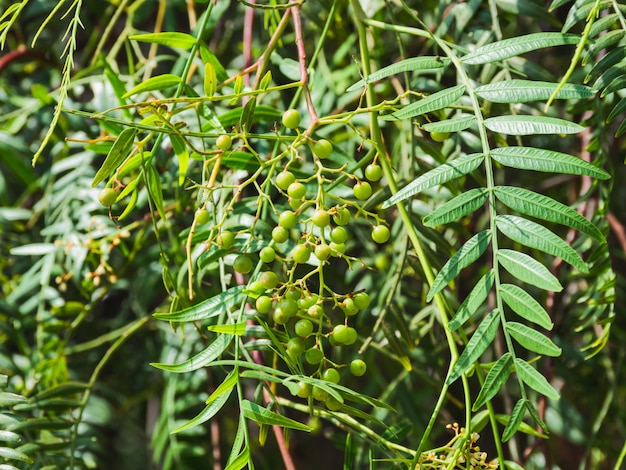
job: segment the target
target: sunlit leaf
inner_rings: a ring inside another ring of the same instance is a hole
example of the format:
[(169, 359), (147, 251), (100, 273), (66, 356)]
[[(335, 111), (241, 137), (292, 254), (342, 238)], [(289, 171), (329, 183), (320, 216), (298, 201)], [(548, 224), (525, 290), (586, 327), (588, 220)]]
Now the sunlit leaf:
[(602, 242), (605, 242), (605, 238), (595, 225), (594, 225), (573, 209), (562, 204), (553, 199), (526, 189), (517, 187), (501, 186), (494, 187), (494, 193), (499, 200), (512, 209), (529, 216), (562, 224), (580, 231)]
[(152, 77), (142, 82), (124, 94), (121, 98), (125, 99), (137, 93), (160, 90), (164, 90), (178, 85), (182, 82), (181, 78), (172, 74), (163, 74), (161, 75)]
[(93, 188), (110, 176), (122, 163), (127, 157), (133, 145), (135, 137), (137, 133), (137, 129), (130, 127), (123, 130), (118, 136), (106, 157), (102, 165), (94, 177), (92, 184)]
[(468, 266), (481, 256), (489, 245), (491, 238), (491, 234), (490, 230), (485, 230), (475, 235), (464, 244), (448, 261), (440, 270), (429, 291), (427, 297), (428, 302), (449, 283), (458, 276), (462, 269)]
[(541, 225), (526, 219), (520, 217), (509, 215), (498, 215), (496, 219), (496, 225), (498, 230), (512, 240), (529, 247), (538, 249), (545, 252), (561, 258), (584, 273), (588, 272), (588, 267), (572, 247), (551, 231)]
[(463, 352), (455, 364), (449, 376), (446, 380), (446, 384), (450, 385), (474, 364), (494, 339), (500, 323), (500, 314), (498, 309), (494, 309), (480, 324), (473, 334)]
[[(554, 91), (558, 89), (559, 83), (515, 79), (501, 81), (480, 86), (475, 89), (475, 93), (480, 97), (489, 101), (497, 103), (517, 103), (548, 100)], [(583, 85), (569, 84), (564, 84), (558, 91), (554, 98), (561, 99), (581, 99), (593, 96), (594, 92), (591, 88)]]
[(578, 124), (558, 118), (543, 116), (513, 115), (509, 116), (498, 116), (489, 118), (484, 121), (484, 125), (492, 131), (510, 135), (558, 134), (572, 134), (581, 132), (586, 128)]
[(506, 331), (522, 346), (528, 350), (536, 353), (555, 357), (561, 354), (561, 349), (557, 346), (547, 337), (541, 333), (521, 323), (509, 321), (505, 326)]
[(161, 182), (161, 177), (159, 173), (156, 168), (152, 165), (147, 165), (148, 175), (146, 182), (151, 197), (153, 201), (158, 213), (162, 220), (166, 220), (164, 205), (163, 194)]
[(250, 455), (249, 448), (245, 447), (243, 451), (234, 459), (226, 466), (225, 470), (240, 470), (244, 468), (248, 464), (250, 459)]
[(499, 61), (539, 49), (556, 46), (572, 44), (577, 44), (580, 40), (580, 36), (572, 34), (567, 34), (547, 32), (548, 33), (537, 33), (525, 35), (499, 41), (482, 46), (466, 55), (461, 58), (462, 62), (469, 65), (476, 65)]
[(468, 214), (473, 212), (482, 206), (488, 197), (488, 191), (483, 188), (474, 188), (460, 194), (436, 209), (422, 220), (425, 225), (431, 227), (448, 223), (458, 219)]
[(507, 380), (510, 374), (513, 361), (512, 356), (510, 352), (505, 352), (491, 368), (484, 382), (480, 392), (472, 408), (473, 412), (479, 409), (488, 401), (495, 396), (502, 386)]
[(409, 71), (416, 71), (435, 70), (446, 66), (450, 61), (448, 58), (431, 56), (428, 57), (422, 56), (403, 60), (380, 69), (372, 73), (362, 80), (350, 86), (346, 91), (349, 92), (362, 87), (365, 85), (396, 74)]
[(439, 166), (427, 172), (416, 179), (403, 188), (385, 202), (383, 208), (389, 207), (418, 193), (434, 186), (443, 184), (449, 181), (465, 175), (476, 169), (484, 160), (484, 154), (471, 154), (465, 155)]
[(241, 301), (242, 297), (243, 286), (235, 286), (194, 306), (176, 312), (166, 313), (154, 313), (153, 316), (158, 319), (173, 322), (190, 322), (207, 319), (221, 314), (227, 311), (231, 307)]
[(505, 303), (516, 313), (520, 316), (546, 329), (551, 330), (553, 325), (552, 321), (549, 315), (545, 310), (538, 302), (519, 286), (508, 284), (502, 284), (500, 287), (500, 293)]
[(181, 187), (184, 184), (189, 160), (189, 155), (186, 144), (183, 139), (179, 136), (175, 134), (170, 134), (170, 139), (174, 152), (177, 156), (179, 164), (179, 177), (178, 182)]
[(498, 260), (506, 270), (516, 278), (522, 281), (540, 288), (557, 292), (560, 292), (563, 288), (558, 280), (545, 266), (526, 254), (512, 250), (504, 249), (498, 250)]
[(538, 171), (558, 173), (565, 173), (590, 176), (599, 179), (607, 179), (611, 177), (607, 172), (579, 158), (566, 154), (554, 151), (528, 147), (506, 147), (491, 150), (491, 155), (493, 159), (508, 167)]
[(430, 133), (435, 132), (456, 132), (467, 129), (473, 125), (476, 121), (476, 116), (463, 116), (439, 121), (425, 124), (421, 128), (425, 130)]
[(194, 37), (188, 34), (179, 32), (161, 32), (159, 33), (152, 33), (133, 35), (128, 38), (131, 40), (159, 44), (175, 48), (186, 50), (190, 49), (197, 41)]
[(243, 400), (241, 404), (242, 410), (245, 417), (258, 423), (272, 426), (274, 425), (309, 432), (313, 429), (312, 428), (299, 422), (273, 412), (259, 405), (248, 400)]
[(434, 93), (426, 98), (410, 104), (400, 110), (388, 115), (381, 116), (381, 120), (390, 120), (407, 119), (445, 108), (457, 102), (463, 96), (465, 89), (465, 85), (458, 85), (451, 88), (445, 89), (438, 92)]
[(219, 357), (229, 346), (233, 339), (233, 335), (221, 334), (206, 348), (202, 351), (194, 356), (180, 363), (175, 364), (151, 363), (152, 366), (167, 371), (177, 373), (184, 373), (193, 371), (199, 369), (208, 365)]
[(536, 391), (552, 399), (556, 400), (560, 397), (558, 393), (549, 383), (545, 377), (524, 360), (516, 357), (515, 362), (515, 367), (518, 375), (524, 383)]
[(246, 327), (246, 322), (239, 322), (241, 323), (232, 324), (210, 325), (208, 326), (208, 330), (213, 332), (220, 333), (230, 334), (240, 336), (244, 334)]
[(491, 269), (478, 281), (470, 293), (459, 307), (455, 315), (450, 321), (448, 325), (450, 331), (454, 331), (464, 324), (477, 310), (483, 303), (486, 299), (493, 285), (495, 278), (495, 272)]

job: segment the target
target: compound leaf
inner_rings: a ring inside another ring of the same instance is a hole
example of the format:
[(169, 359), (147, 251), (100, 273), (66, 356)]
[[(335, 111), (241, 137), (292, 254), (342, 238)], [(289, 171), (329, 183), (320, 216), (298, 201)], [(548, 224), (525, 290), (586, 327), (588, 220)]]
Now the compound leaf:
[(525, 361), (516, 357), (515, 362), (516, 372), (524, 383), (536, 391), (550, 398), (557, 400), (559, 396), (558, 392), (550, 385), (546, 378), (529, 364)]
[(507, 424), (504, 429), (502, 437), (502, 441), (505, 442), (509, 440), (515, 433), (519, 427), (522, 422), (525, 412), (525, 399), (520, 399), (516, 404), (510, 416)]
[(484, 85), (478, 87), (474, 90), (478, 96), (489, 101), (497, 103), (516, 103), (548, 100), (554, 91), (559, 90), (555, 96), (556, 99), (583, 99), (591, 96), (595, 93), (591, 88), (583, 85), (565, 84), (559, 89), (559, 83), (515, 79), (517, 80), (507, 80)]
[(445, 108), (457, 102), (465, 92), (465, 85), (458, 85), (451, 88), (445, 89), (435, 93), (422, 100), (412, 103), (397, 111), (389, 115), (380, 116), (382, 120), (392, 120), (407, 119)]
[(495, 278), (495, 272), (491, 269), (478, 281), (470, 293), (459, 307), (456, 313), (448, 324), (449, 331), (454, 331), (464, 324), (477, 310), (480, 305), (485, 301), (493, 285)]
[(474, 211), (483, 205), (488, 196), (488, 191), (483, 188), (475, 188), (460, 194), (436, 209), (430, 214), (426, 216), (423, 220), (424, 225), (431, 227), (445, 224), (458, 219)]
[(560, 134), (573, 134), (581, 132), (586, 128), (576, 123), (562, 119), (545, 116), (511, 115), (509, 116), (498, 116), (486, 119), (483, 124), (492, 131), (510, 135)]
[(484, 382), (480, 392), (472, 408), (473, 412), (479, 409), (496, 394), (509, 377), (513, 360), (512, 356), (510, 352), (506, 352), (491, 368)]
[(410, 71), (415, 71), (434, 70), (445, 67), (450, 61), (448, 58), (435, 56), (422, 56), (403, 60), (380, 69), (372, 73), (362, 80), (350, 86), (346, 91), (349, 92), (381, 79), (400, 73)]
[(536, 324), (546, 329), (551, 330), (553, 326), (552, 320), (549, 315), (541, 305), (532, 297), (528, 293), (518, 286), (510, 284), (502, 284), (500, 287), (500, 292), (503, 300), (513, 311), (523, 318)]
[(561, 349), (557, 346), (547, 337), (541, 333), (521, 323), (511, 321), (506, 323), (505, 328), (512, 337), (522, 346), (528, 350), (536, 353), (555, 357), (561, 354)]

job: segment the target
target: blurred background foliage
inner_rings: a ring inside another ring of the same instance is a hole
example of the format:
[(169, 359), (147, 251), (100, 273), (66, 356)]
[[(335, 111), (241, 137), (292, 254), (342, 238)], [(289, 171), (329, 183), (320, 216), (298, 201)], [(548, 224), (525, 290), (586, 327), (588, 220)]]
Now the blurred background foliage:
[[(133, 0), (74, 2), (3, 0), (0, 13), (17, 4), (24, 6), (15, 23), (1, 32), (5, 41), (0, 63), (0, 374), (8, 377), (1, 405), (3, 426), (21, 439), (2, 442), (3, 456), (18, 468), (221, 468), (235, 437), (239, 415), (234, 403), (222, 409), (213, 421), (176, 435), (169, 431), (191, 419), (228, 371), (215, 367), (178, 375), (154, 369), (149, 363), (179, 363), (204, 348), (205, 335), (191, 327), (173, 331), (169, 324), (152, 318), (153, 313), (180, 309), (190, 304), (182, 294), (186, 281), (185, 239), (200, 198), (201, 162), (192, 159), (184, 187), (178, 185), (179, 165), (167, 138), (154, 154), (167, 218), (155, 223), (146, 188), (140, 186), (134, 211), (122, 222), (116, 220), (123, 208), (103, 209), (91, 184), (112, 143), (101, 137), (120, 131), (114, 123), (86, 117), (119, 106), (118, 84), (128, 89), (159, 73), (182, 74), (187, 57), (184, 51), (129, 40), (129, 35), (159, 31), (193, 32), (204, 11), (212, 8), (204, 40), (231, 78), (264, 53), (282, 10), (254, 9), (252, 29), (246, 23), (247, 2), (153, 1)], [(562, 393), (559, 402), (537, 399), (551, 433), (549, 441), (519, 432), (506, 446), (507, 456), (527, 468), (613, 468), (626, 440), (624, 253), (626, 215), (625, 140), (615, 136), (622, 119), (606, 120), (625, 94), (623, 86), (598, 99), (561, 102), (553, 107), (555, 114), (589, 126), (582, 137), (539, 136), (529, 140), (539, 146), (588, 157), (611, 173), (612, 179), (600, 183), (562, 174), (539, 179), (527, 172), (507, 173), (507, 184), (538, 190), (568, 204), (585, 206), (585, 214), (608, 236), (608, 245), (596, 245), (562, 227), (558, 230), (588, 261), (592, 271), (586, 276), (545, 258), (566, 289), (543, 298), (555, 325), (551, 338), (564, 350), (560, 358), (540, 358), (541, 370)], [(358, 317), (359, 345), (368, 366), (366, 378), (346, 378), (344, 385), (389, 403), (398, 413), (379, 408), (371, 413), (393, 431), (370, 425), (390, 440), (415, 449), (436, 400), (448, 366), (448, 349), (433, 306), (424, 303), (424, 276), (394, 210), (380, 212), (380, 204), (390, 196), (389, 188), (379, 183), (367, 207), (391, 223), (392, 240), (381, 248), (371, 241), (366, 221), (353, 224), (347, 251), (371, 269), (348, 269), (344, 263), (325, 280), (341, 293), (366, 288), (372, 295), (372, 312)], [(436, 35), (460, 48), (532, 32), (558, 30), (569, 20), (572, 32), (582, 33), (586, 17), (571, 20), (573, 4), (564, 1), (551, 12), (540, 1), (407, 2)], [(311, 95), (319, 116), (352, 111), (362, 97), (345, 89), (359, 80), (358, 37), (347, 1), (304, 1), (301, 10), (306, 52), (318, 59), (310, 72)], [(392, 459), (395, 455), (362, 432), (347, 433), (335, 420), (313, 420), (294, 410), (285, 413), (314, 427), (312, 434), (290, 433), (288, 441), (297, 468), (341, 468), (343, 460), (364, 469), (371, 458)], [(406, 124), (383, 129), (401, 185), (460, 151), (475, 148), (478, 140), (469, 130), (439, 144)], [(370, 56), (379, 69), (401, 58), (440, 53), (429, 39), (382, 28), (382, 24), (417, 27), (398, 1), (360, 1), (371, 21)], [(411, 202), (411, 214), (438, 270), (462, 242), (486, 223), (480, 214), (437, 230), (422, 227), (420, 219), (447, 198), (477, 184), (468, 178), (466, 183), (427, 193)], [(366, 115), (355, 115), (348, 126), (336, 123), (320, 130), (352, 169), (367, 157), (362, 145), (367, 129)], [(558, 81), (571, 62), (574, 47), (549, 49), (520, 58), (512, 65), (532, 79)], [(397, 77), (375, 85), (378, 100), (394, 100), (405, 86), (428, 93), (456, 84), (454, 73)], [(282, 35), (268, 65), (275, 86), (300, 79), (293, 27), (289, 26)], [(444, 425), (463, 420), (462, 390), (454, 384), (431, 439), (432, 447), (442, 446), (454, 436)], [(53, 120), (71, 36), (77, 44), (64, 108), (81, 112), (63, 112), (36, 165), (30, 165)], [(270, 132), (295, 95), (296, 87), (263, 95), (268, 114), (254, 132)], [(208, 262), (200, 278), (195, 303), (215, 295), (228, 280), (216, 262)], [(275, 469), (284, 465), (272, 436), (250, 449), (258, 469)], [(477, 264), (462, 274), (449, 301), (457, 306), (486, 268)], [(250, 193), (235, 208), (234, 228), (245, 225), (257, 199)], [(514, 400), (506, 389), (493, 402), (498, 413), (509, 414)], [(581, 84), (597, 60), (594, 56), (583, 66), (577, 67), (569, 82)], [(622, 15), (593, 33), (626, 30)], [(480, 443), (492, 459), (496, 455), (486, 428)], [(242, 169), (235, 164), (223, 169), (232, 183), (239, 179)], [(117, 119), (138, 119), (134, 108), (112, 112)], [(475, 80), (489, 82), (497, 72), (485, 66)], [(66, 32), (75, 11), (81, 20), (75, 36)], [(190, 75), (189, 86), (201, 94), (201, 75)], [(224, 101), (211, 110), (221, 116), (234, 108)], [(271, 142), (259, 140), (258, 153), (271, 153)], [(380, 461), (375, 468), (403, 468), (400, 463)], [(623, 37), (610, 47), (623, 53), (625, 49)], [(348, 360), (356, 351), (338, 353), (338, 361)], [(304, 161), (297, 170), (305, 174), (314, 170)], [(245, 394), (261, 393), (251, 380)], [(626, 9), (622, 2), (613, 2), (618, 13)], [(43, 29), (41, 23), (61, 4)]]

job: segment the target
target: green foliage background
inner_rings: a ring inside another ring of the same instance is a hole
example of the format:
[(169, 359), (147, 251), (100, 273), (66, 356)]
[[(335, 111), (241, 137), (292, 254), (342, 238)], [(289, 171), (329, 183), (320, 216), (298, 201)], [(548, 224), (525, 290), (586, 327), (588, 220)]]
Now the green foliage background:
[[(626, 17), (625, 2), (500, 0), (458, 2), (349, 0), (291, 1), (5, 1), (0, 3), (0, 369), (6, 391), (0, 394), (0, 457), (8, 468), (314, 468), (452, 468), (487, 468), (488, 462), (509, 468), (621, 468), (626, 458), (626, 390), (624, 386), (624, 200)], [(324, 368), (337, 365), (342, 375), (340, 386), (320, 381), (320, 371), (287, 350), (294, 331), (255, 311), (252, 281), (265, 269), (278, 273), (279, 287), (264, 294), (282, 297), (293, 284), (323, 293), (326, 313), (305, 345), (324, 344)], [(290, 252), (300, 238), (317, 245), (326, 243), (329, 229), (316, 229), (309, 220), (318, 207), (335, 214), (339, 206), (351, 210), (345, 253), (322, 263), (292, 263)], [(272, 243), (272, 230), (291, 201), (276, 186), (276, 175), (286, 167), (307, 185), (307, 201), (298, 208), (298, 225), (285, 245)], [(373, 161), (382, 167), (384, 179), (371, 182), (374, 195), (359, 202), (352, 189)], [(339, 412), (318, 400), (297, 398), (298, 382), (321, 386), (341, 403)], [(332, 345), (333, 326), (345, 323), (358, 330), (355, 345)], [(364, 289), (372, 303), (352, 318), (339, 305)], [(252, 255), (256, 270), (245, 276), (233, 273), (233, 258), (242, 251)], [(295, 131), (281, 125), (281, 114), (290, 107), (299, 110), (303, 121)], [(333, 143), (331, 158), (319, 159), (310, 148), (321, 138)], [(391, 240), (377, 245), (369, 234), (380, 224), (391, 228)], [(257, 264), (259, 249), (276, 245), (278, 262)], [(109, 211), (97, 199), (105, 185), (119, 194)], [(365, 377), (348, 374), (348, 364), (357, 357), (368, 363)], [(226, 230), (237, 234), (233, 248), (218, 247), (217, 234)], [(234, 139), (231, 149), (218, 149), (215, 139), (227, 133)], [(515, 291), (526, 308), (510, 298)]]

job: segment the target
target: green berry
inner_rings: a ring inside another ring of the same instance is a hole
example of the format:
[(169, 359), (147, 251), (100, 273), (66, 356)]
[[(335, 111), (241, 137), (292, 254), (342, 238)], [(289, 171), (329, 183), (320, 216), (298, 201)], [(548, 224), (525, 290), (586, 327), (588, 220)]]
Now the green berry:
[(317, 386), (313, 386), (311, 395), (315, 400), (323, 402), (328, 398), (328, 394), (329, 393)]
[(274, 310), (273, 317), (276, 324), (284, 325), (291, 317), (291, 316), (287, 314), (279, 307)]
[(255, 306), (258, 313), (260, 313), (265, 314), (270, 312), (272, 307), (272, 301), (270, 297), (266, 296), (261, 296), (256, 299)]
[(375, 164), (371, 164), (366, 167), (364, 174), (365, 172), (365, 177), (370, 181), (374, 182), (379, 181), (382, 177), (383, 174), (382, 169), (379, 165)]
[(272, 231), (272, 239), (277, 243), (281, 243), (286, 241), (289, 237), (289, 231), (285, 228), (281, 226), (276, 226)]
[(348, 208), (344, 207), (338, 207), (335, 214), (333, 215), (333, 219), (334, 223), (340, 226), (343, 226), (348, 224), (351, 218), (351, 214)]
[(309, 260), (311, 252), (307, 245), (302, 244), (296, 246), (293, 250), (291, 254), (293, 261), (300, 264), (306, 263)]
[(259, 279), (260, 283), (262, 284), (265, 289), (271, 289), (275, 288), (279, 281), (277, 274), (271, 271), (267, 271), (262, 273)]
[(343, 403), (332, 396), (328, 396), (328, 397), (324, 402), (326, 407), (331, 411), (337, 411), (342, 408)]
[(391, 261), (389, 257), (386, 253), (380, 253), (376, 255), (374, 262), (375, 267), (380, 270), (384, 271), (389, 269), (391, 265)]
[(319, 364), (323, 359), (324, 357), (324, 353), (319, 349), (315, 348), (311, 348), (306, 351), (305, 356), (305, 361), (310, 364), (313, 365)]
[(220, 150), (225, 151), (231, 148), (232, 144), (232, 139), (229, 135), (225, 134), (224, 134), (220, 136), (219, 136), (216, 141), (216, 147)]
[(321, 159), (326, 159), (332, 154), (333, 148), (332, 144), (328, 140), (324, 139), (320, 139), (313, 145), (312, 150), (317, 157)]
[(369, 183), (365, 181), (362, 181), (355, 184), (353, 188), (353, 192), (355, 197), (360, 200), (364, 200), (369, 198), (372, 193), (372, 189)]
[(359, 359), (354, 359), (350, 364), (350, 371), (352, 375), (359, 377), (364, 375), (366, 371), (367, 367), (366, 363), (363, 360)]
[(306, 319), (301, 319), (296, 322), (295, 327), (295, 333), (299, 336), (304, 338), (309, 336), (313, 331), (313, 324), (310, 320)]
[(356, 306), (359, 310), (363, 310), (367, 308), (370, 304), (370, 299), (369, 295), (365, 292), (361, 292), (357, 294), (356, 294), (353, 299)]
[(359, 309), (356, 305), (353, 299), (349, 298), (346, 298), (340, 305), (340, 307), (343, 311), (346, 316), (352, 316), (358, 313)]
[(98, 199), (101, 204), (105, 207), (111, 207), (115, 202), (117, 198), (118, 194), (114, 189), (110, 188), (103, 188), (98, 194)]
[(301, 297), (302, 294), (301, 289), (295, 286), (292, 286), (285, 292), (284, 297), (287, 299), (292, 300), (297, 302)]
[(301, 120), (301, 116), (299, 112), (295, 109), (289, 109), (283, 113), (282, 118), (282, 123), (286, 128), (293, 129), (297, 128), (300, 124)]
[(295, 182), (295, 176), (290, 172), (285, 170), (279, 173), (276, 177), (276, 186), (282, 190), (286, 190), (291, 184)]
[(243, 274), (247, 274), (252, 270), (253, 264), (251, 259), (245, 254), (241, 254), (236, 257), (233, 263), (233, 267), (236, 272)]
[(227, 250), (233, 247), (235, 240), (235, 236), (232, 232), (226, 231), (222, 231), (217, 235), (216, 239), (216, 243), (219, 248)]
[(302, 381), (298, 383), (298, 387), (299, 387), (297, 392), (296, 395), (301, 398), (307, 398), (311, 395), (312, 389), (312, 388), (311, 384)]
[(333, 383), (339, 383), (340, 379), (340, 373), (336, 370), (338, 369), (330, 368), (323, 371), (322, 375), (322, 379)]
[(290, 229), (294, 227), (297, 223), (297, 216), (291, 211), (283, 211), (279, 216), (279, 224), (287, 229)]
[(348, 338), (348, 326), (341, 324), (334, 326), (332, 333), (332, 337), (336, 343), (341, 344), (343, 344)]
[(260, 251), (259, 255), (260, 259), (265, 263), (270, 263), (274, 261), (276, 257), (276, 253), (274, 249), (271, 247), (265, 247)]
[(306, 193), (306, 188), (302, 183), (298, 182), (294, 182), (289, 185), (287, 189), (287, 192), (290, 197), (294, 199), (298, 199), (298, 200), (304, 197)]
[(198, 225), (202, 225), (208, 223), (210, 220), (210, 213), (204, 208), (200, 208), (196, 210), (195, 215), (195, 220)]
[(314, 253), (316, 257), (319, 261), (326, 261), (331, 256), (332, 252), (332, 250), (329, 245), (325, 244), (320, 244), (315, 247)]
[(344, 243), (339, 243), (331, 242), (330, 247), (333, 253), (333, 256), (338, 256), (341, 254), (345, 254), (346, 248)]
[(322, 228), (327, 226), (330, 222), (330, 215), (326, 210), (322, 209), (317, 209), (314, 213), (311, 218), (312, 223), (318, 227)]
[(389, 228), (383, 225), (377, 225), (373, 230), (371, 235), (373, 240), (377, 243), (381, 244), (387, 242), (390, 237), (390, 232)]
[(307, 310), (307, 315), (308, 315), (312, 318), (317, 319), (321, 318), (323, 315), (324, 311), (322, 306), (318, 304), (310, 306)]
[(248, 290), (252, 292), (257, 294), (261, 294), (265, 292), (267, 290), (260, 281), (257, 280), (252, 282), (248, 284), (247, 289)]
[(289, 340), (287, 344), (287, 352), (293, 357), (297, 357), (304, 353), (306, 348), (303, 339), (294, 337)]
[(351, 345), (355, 343), (358, 338), (358, 337), (357, 333), (355, 329), (351, 327), (348, 327), (346, 333), (346, 337), (344, 337), (344, 339), (343, 344), (347, 345)]
[(297, 301), (299, 308), (303, 309), (307, 309), (312, 306), (316, 304), (319, 298), (317, 294), (310, 294), (297, 300)]
[(281, 309), (284, 313), (290, 317), (292, 317), (297, 313), (298, 309), (298, 307), (296, 301), (289, 299), (284, 299), (278, 303), (278, 308)]
[(331, 232), (330, 237), (331, 241), (338, 244), (341, 244), (345, 243), (348, 239), (348, 234), (347, 230), (343, 227), (335, 227)]

